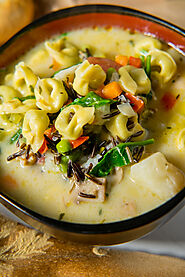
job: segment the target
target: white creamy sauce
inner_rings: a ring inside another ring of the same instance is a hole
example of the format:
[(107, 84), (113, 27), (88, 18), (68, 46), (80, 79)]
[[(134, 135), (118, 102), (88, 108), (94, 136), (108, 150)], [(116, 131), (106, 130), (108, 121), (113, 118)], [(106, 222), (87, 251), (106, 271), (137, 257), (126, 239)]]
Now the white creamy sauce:
[[(60, 214), (64, 213), (63, 220), (74, 222), (89, 223), (99, 223), (117, 221), (136, 216), (146, 212), (160, 205), (183, 188), (184, 181), (179, 181), (178, 173), (174, 178), (173, 189), (166, 185), (170, 195), (164, 194), (160, 195), (152, 190), (152, 186), (155, 185), (155, 178), (151, 182), (151, 189), (143, 184), (138, 182), (131, 177), (131, 166), (125, 166), (123, 169), (123, 176), (120, 181), (113, 181), (107, 192), (106, 200), (102, 203), (85, 202), (75, 203), (71, 197), (70, 191), (73, 185), (62, 176), (58, 166), (54, 164), (53, 157), (50, 153), (46, 153), (46, 161), (45, 165), (36, 164), (32, 166), (20, 166), (20, 162), (16, 159), (7, 163), (7, 157), (11, 154), (17, 151), (15, 143), (10, 145), (8, 141), (15, 132), (8, 132), (6, 137), (2, 137), (0, 141), (1, 154), (0, 155), (0, 168), (1, 190), (9, 195), (13, 198), (27, 207), (46, 216), (58, 219)], [(174, 77), (175, 82), (170, 81), (166, 86), (156, 91), (157, 100), (148, 105), (153, 109), (157, 109), (157, 112), (146, 122), (141, 125), (147, 129), (148, 138), (155, 138), (155, 143), (146, 147), (146, 155), (157, 152), (162, 152), (168, 161), (185, 173), (185, 138), (179, 138), (180, 133), (185, 126), (185, 76), (184, 63), (179, 60), (180, 56), (175, 52), (171, 51), (177, 62), (177, 73)], [(88, 29), (73, 31), (68, 34), (68, 40), (76, 46), (80, 48), (85, 47), (89, 47), (95, 56), (104, 57), (114, 59), (115, 55), (122, 54), (128, 56), (134, 56), (135, 52), (134, 47), (135, 43), (146, 38), (141, 34), (131, 34), (127, 31), (116, 28), (109, 30), (98, 28), (96, 29)], [(52, 59), (44, 54), (44, 44), (40, 44), (20, 59), (30, 66), (34, 72), (42, 77), (51, 76), (55, 70), (51, 69)], [(180, 95), (178, 100), (173, 109), (167, 112), (161, 107), (160, 100), (165, 90), (176, 95)]]

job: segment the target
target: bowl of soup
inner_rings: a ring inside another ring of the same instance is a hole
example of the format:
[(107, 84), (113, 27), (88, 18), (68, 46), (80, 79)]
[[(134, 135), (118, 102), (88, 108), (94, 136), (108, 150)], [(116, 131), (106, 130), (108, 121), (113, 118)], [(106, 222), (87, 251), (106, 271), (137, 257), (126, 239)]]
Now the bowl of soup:
[(0, 48), (0, 171), (1, 203), (26, 223), (42, 231), (46, 231), (59, 238), (79, 241), (95, 244), (113, 244), (135, 239), (149, 232), (171, 217), (179, 209), (184, 205), (185, 187), (184, 175), (185, 169), (185, 116), (184, 112), (185, 94), (185, 74), (184, 65), (185, 39), (183, 30), (157, 18), (138, 11), (118, 6), (104, 5), (87, 5), (65, 9), (46, 15), (27, 26)]

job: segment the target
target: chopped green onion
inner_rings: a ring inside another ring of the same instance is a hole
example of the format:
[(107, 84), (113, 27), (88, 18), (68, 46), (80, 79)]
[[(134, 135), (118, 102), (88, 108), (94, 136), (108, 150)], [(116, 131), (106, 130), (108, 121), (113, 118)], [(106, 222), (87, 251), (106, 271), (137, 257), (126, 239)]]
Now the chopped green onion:
[(140, 58), (142, 62), (142, 67), (145, 68), (145, 56), (143, 55), (141, 55)]
[(146, 58), (146, 73), (149, 77), (150, 76), (151, 70), (151, 55), (148, 55)]
[(148, 55), (148, 52), (146, 50), (142, 49), (141, 51), (140, 49), (140, 53), (144, 55), (144, 56)]
[(65, 32), (61, 34), (56, 38), (59, 38), (66, 37), (69, 33), (70, 32)]
[(31, 99), (35, 99), (37, 98), (33, 95), (27, 95), (29, 96), (21, 97), (16, 97), (13, 99), (17, 99), (21, 101), (21, 102)]
[(19, 137), (22, 132), (22, 128), (18, 128), (20, 129), (10, 138), (9, 143), (12, 144), (17, 141)]

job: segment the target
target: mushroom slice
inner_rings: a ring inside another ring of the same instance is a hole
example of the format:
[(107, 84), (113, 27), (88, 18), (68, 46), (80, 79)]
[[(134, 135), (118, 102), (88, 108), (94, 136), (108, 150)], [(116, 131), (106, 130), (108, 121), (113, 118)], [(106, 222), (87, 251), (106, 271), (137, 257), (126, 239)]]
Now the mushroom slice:
[(106, 183), (106, 179), (104, 178), (95, 178), (88, 175), (88, 178), (84, 181), (78, 182), (74, 181), (73, 184), (73, 186), (71, 192), (72, 198), (73, 198), (75, 202), (79, 203), (80, 202), (104, 202), (105, 200)]

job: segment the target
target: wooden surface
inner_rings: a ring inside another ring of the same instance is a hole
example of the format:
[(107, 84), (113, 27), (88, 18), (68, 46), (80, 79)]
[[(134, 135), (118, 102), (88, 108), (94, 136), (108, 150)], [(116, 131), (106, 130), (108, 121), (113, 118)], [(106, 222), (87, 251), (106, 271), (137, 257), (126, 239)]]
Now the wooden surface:
[(185, 276), (185, 261), (176, 258), (147, 254), (148, 253), (123, 251), (112, 249), (94, 249), (90, 246), (86, 246), (72, 243), (59, 241), (50, 237), (46, 234), (40, 234), (35, 231), (1, 217), (0, 218), (0, 276), (3, 277), (151, 277), (181, 277)]

